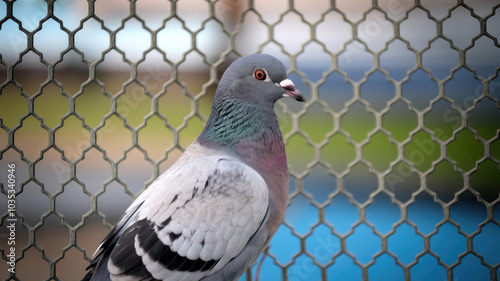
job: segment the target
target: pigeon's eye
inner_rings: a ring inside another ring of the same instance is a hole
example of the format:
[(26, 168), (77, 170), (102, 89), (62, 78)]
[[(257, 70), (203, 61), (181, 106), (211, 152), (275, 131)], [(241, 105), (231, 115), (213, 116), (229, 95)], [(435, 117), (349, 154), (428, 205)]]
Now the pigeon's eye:
[(266, 72), (264, 70), (260, 69), (256, 69), (254, 72), (254, 75), (256, 79), (261, 80), (265, 80), (266, 78)]

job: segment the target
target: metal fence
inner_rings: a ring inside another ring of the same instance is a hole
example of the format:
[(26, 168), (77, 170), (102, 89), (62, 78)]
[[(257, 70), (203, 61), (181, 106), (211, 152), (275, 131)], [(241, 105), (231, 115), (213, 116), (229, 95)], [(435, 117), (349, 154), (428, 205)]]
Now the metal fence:
[[(496, 1), (411, 1), (401, 0), (357, 1), (128, 1), (4, 1), (0, 3), (0, 168), (2, 191), (0, 243), (1, 249), (0, 280), (79, 280), (98, 243), (129, 203), (177, 158), (202, 129), (221, 72), (238, 56), (256, 52), (272, 53), (285, 63), (290, 77), (309, 100), (304, 106), (281, 101), (276, 106), (285, 140), (290, 167), (290, 202), (286, 217), (263, 262), (262, 280), (495, 280), (500, 273), (500, 140), (500, 77), (500, 4)], [(255, 266), (242, 277), (242, 281), (255, 279)]]

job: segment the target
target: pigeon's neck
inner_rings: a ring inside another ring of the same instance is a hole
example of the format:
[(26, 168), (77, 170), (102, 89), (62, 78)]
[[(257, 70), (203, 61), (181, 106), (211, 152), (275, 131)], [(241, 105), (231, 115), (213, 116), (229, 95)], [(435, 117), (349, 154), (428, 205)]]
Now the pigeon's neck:
[(274, 135), (281, 140), (281, 135), (276, 115), (272, 107), (268, 108), (264, 108), (254, 104), (244, 104), (240, 101), (229, 101), (212, 108), (212, 112), (203, 131), (200, 136), (201, 142), (220, 146), (226, 148), (234, 149), (241, 141), (259, 141), (264, 133), (268, 133)]
[(272, 106), (268, 108), (253, 104), (246, 104), (226, 102), (218, 108), (212, 108), (212, 112), (205, 128), (198, 139), (200, 144), (219, 149), (228, 151), (235, 154), (243, 160), (247, 162), (255, 168), (270, 165), (286, 170), (286, 156), (282, 137), (277, 117)]

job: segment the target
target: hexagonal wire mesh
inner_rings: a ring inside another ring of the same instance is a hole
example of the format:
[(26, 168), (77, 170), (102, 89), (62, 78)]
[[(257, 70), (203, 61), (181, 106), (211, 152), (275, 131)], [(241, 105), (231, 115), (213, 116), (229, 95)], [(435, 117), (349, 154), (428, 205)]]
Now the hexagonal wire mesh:
[[(290, 167), (290, 203), (285, 220), (263, 261), (263, 280), (497, 280), (500, 265), (499, 140), (500, 3), (493, 1), (408, 1), (404, 0), (354, 1), (194, 1), (4, 1), (0, 10), (0, 69), (0, 155), (2, 203), (16, 190), (15, 205), (2, 204), (0, 280), (79, 280), (95, 248), (133, 198), (171, 164), (202, 129), (218, 79), (228, 63), (241, 55), (257, 52), (272, 53), (284, 62), (291, 77), (309, 100), (304, 106), (281, 101), (276, 107), (286, 144)], [(14, 235), (15, 274), (8, 271), (12, 253), (9, 242)], [(249, 281), (255, 277), (255, 266), (240, 279)], [(15, 232), (6, 227), (14, 223)], [(7, 181), (15, 174), (15, 183)]]

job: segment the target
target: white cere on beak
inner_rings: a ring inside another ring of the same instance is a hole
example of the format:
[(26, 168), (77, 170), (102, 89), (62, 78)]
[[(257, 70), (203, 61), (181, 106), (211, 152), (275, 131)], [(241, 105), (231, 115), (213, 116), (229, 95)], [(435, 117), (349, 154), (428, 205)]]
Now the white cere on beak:
[(281, 81), (279, 84), (280, 87), (285, 88), (291, 88), (295, 89), (295, 86), (293, 82), (289, 79), (284, 79), (286, 80)]

